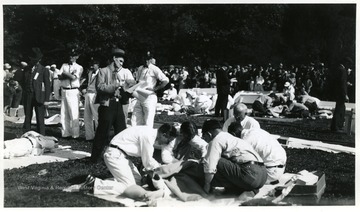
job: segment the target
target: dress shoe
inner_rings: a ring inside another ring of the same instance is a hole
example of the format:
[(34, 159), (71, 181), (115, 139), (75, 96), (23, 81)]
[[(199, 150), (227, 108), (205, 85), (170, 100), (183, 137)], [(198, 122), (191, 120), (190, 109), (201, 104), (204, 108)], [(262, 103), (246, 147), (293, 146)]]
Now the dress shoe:
[(88, 175), (86, 178), (86, 179), (82, 185), (80, 186), (79, 191), (85, 193), (93, 193), (94, 189), (95, 177), (91, 175)]

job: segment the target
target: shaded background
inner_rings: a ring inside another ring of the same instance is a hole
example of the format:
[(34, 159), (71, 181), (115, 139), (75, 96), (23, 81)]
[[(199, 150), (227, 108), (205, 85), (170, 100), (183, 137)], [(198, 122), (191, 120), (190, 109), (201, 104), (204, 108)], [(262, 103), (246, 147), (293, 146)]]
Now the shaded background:
[(261, 64), (284, 62), (284, 65), (323, 62), (329, 66), (339, 58), (345, 55), (355, 59), (355, 46), (356, 4), (237, 4), (167, 5), (123, 5), (9, 5), (3, 6), (4, 18), (4, 61), (15, 64), (26, 57), (26, 53), (31, 47), (36, 46), (40, 47), (45, 55), (42, 63), (47, 64), (65, 62), (64, 50), (70, 46), (77, 46), (82, 54), (79, 63), (86, 66), (90, 58), (95, 57), (100, 58), (105, 63), (108, 56), (109, 49), (115, 45), (125, 49), (127, 53), (127, 67), (138, 66), (147, 50), (153, 51), (159, 65), (178, 64), (189, 66), (199, 64), (205, 67), (225, 60), (231, 64), (246, 64), (250, 63)]

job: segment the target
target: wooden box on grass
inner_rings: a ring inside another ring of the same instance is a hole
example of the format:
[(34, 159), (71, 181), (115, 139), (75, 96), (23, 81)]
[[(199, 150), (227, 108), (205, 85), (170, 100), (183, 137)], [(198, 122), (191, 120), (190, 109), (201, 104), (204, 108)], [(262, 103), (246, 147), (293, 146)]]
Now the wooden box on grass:
[(289, 194), (285, 197), (283, 201), (288, 202), (293, 204), (310, 205), (318, 204), (325, 190), (326, 184), (325, 177), (325, 173), (321, 172), (320, 172), (313, 173), (319, 177), (319, 178), (317, 182), (313, 185), (295, 185), (294, 187)]

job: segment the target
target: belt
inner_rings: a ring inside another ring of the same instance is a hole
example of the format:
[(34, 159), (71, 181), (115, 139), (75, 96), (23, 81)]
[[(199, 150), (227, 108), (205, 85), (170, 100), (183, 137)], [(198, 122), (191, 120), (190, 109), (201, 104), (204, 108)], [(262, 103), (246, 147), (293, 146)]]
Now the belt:
[(273, 166), (266, 166), (266, 168), (283, 168), (286, 166), (282, 165), (277, 165)]
[(27, 140), (28, 138), (28, 140), (32, 145), (33, 148), (34, 146), (34, 145), (31, 139), (27, 137), (25, 137)]
[(118, 149), (120, 151), (127, 156), (127, 154), (119, 147), (113, 144), (110, 144), (109, 147)]
[(264, 166), (264, 163), (256, 161), (249, 161), (247, 162), (242, 163), (239, 165), (255, 165)]
[(62, 89), (67, 90), (78, 89), (78, 87), (70, 88), (62, 87)]
[(119, 102), (120, 99), (116, 97), (112, 97), (112, 98), (109, 99), (111, 100), (115, 100), (113, 101)]

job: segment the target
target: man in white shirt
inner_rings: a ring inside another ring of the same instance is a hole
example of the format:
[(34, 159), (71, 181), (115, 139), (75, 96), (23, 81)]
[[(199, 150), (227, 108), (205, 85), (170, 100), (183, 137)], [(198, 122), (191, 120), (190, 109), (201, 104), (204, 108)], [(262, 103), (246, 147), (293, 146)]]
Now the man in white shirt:
[(176, 137), (177, 133), (176, 128), (169, 124), (164, 124), (157, 130), (147, 126), (138, 126), (130, 127), (122, 131), (111, 140), (109, 147), (105, 150), (104, 159), (106, 165), (113, 176), (115, 180), (103, 180), (89, 175), (86, 183), (83, 184), (84, 191), (93, 191), (94, 194), (101, 195), (119, 195), (123, 194), (126, 196), (130, 194), (132, 199), (140, 199), (152, 194), (146, 191), (140, 186), (141, 182), (141, 176), (137, 168), (128, 158), (128, 156), (140, 158), (145, 172), (151, 172), (161, 165), (153, 158), (154, 146), (159, 146), (167, 144)]
[(4, 143), (4, 159), (10, 159), (14, 157), (34, 156), (38, 156), (43, 154), (45, 150), (51, 150), (58, 147), (58, 141), (55, 137), (42, 135), (34, 131), (29, 131), (25, 133), (19, 138), (17, 138), (10, 140), (5, 140)]
[(75, 62), (79, 58), (79, 54), (73, 48), (69, 54), (69, 62), (63, 64), (60, 70), (61, 74), (59, 78), (61, 81), (62, 92), (61, 97), (62, 101), (61, 102), (61, 117), (62, 133), (62, 137), (67, 137), (78, 138), (80, 133), (79, 116), (79, 96), (80, 78), (83, 71), (83, 67)]
[(123, 91), (126, 91), (122, 93), (121, 102), (123, 108), (125, 119), (126, 122), (128, 117), (129, 99), (131, 95), (130, 93), (126, 92), (129, 88), (136, 84), (135, 80), (133, 76), (133, 75), (129, 69), (125, 68), (121, 65), (117, 74), (117, 78), (118, 78), (120, 82), (120, 86), (122, 86)]
[(146, 91), (147, 95), (142, 99), (138, 98), (133, 110), (133, 113), (131, 119), (132, 126), (142, 125), (146, 125), (152, 127), (154, 122), (154, 119), (156, 111), (156, 105), (158, 100), (155, 92), (165, 87), (169, 82), (169, 78), (156, 66), (152, 62), (154, 57), (149, 54), (146, 59), (146, 64), (139, 67), (137, 75), (139, 78), (136, 80), (142, 83), (142, 89)]
[(266, 167), (267, 173), (267, 179), (266, 184), (276, 184), (281, 176), (282, 176), (285, 170), (285, 166), (287, 158), (286, 153), (284, 149), (281, 145), (276, 139), (276, 138), (264, 130), (260, 129), (243, 129), (239, 123), (233, 122), (229, 127), (229, 133), (242, 139), (251, 145), (260, 156), (263, 160)]
[(202, 138), (209, 143), (208, 145), (207, 154), (204, 159), (204, 170), (205, 176), (204, 189), (207, 194), (212, 186), (216, 186), (225, 187), (225, 189), (230, 189), (239, 193), (250, 191), (254, 196), (258, 189), (262, 187), (265, 184), (267, 176), (265, 167), (262, 159), (258, 153), (254, 150), (252, 146), (241, 139), (221, 130), (221, 124), (216, 120), (208, 120), (204, 122), (202, 129)]
[(231, 117), (226, 120), (223, 126), (223, 131), (228, 132), (228, 127), (229, 127), (231, 123), (236, 122), (240, 123), (243, 128), (246, 129), (256, 128), (260, 128), (260, 125), (258, 121), (257, 121), (253, 118), (246, 115), (247, 111), (247, 107), (245, 104), (241, 103), (237, 103), (234, 107), (234, 116)]
[(88, 79), (87, 87), (85, 91), (83, 91), (85, 98), (84, 118), (85, 130), (85, 135), (86, 141), (91, 141), (94, 139), (96, 130), (98, 125), (98, 112), (99, 104), (95, 104), (96, 94), (96, 78), (99, 71), (99, 62), (95, 61), (93, 63), (92, 70), (89, 71), (87, 81)]
[(60, 70), (56, 68), (56, 64), (54, 64), (50, 66), (50, 70), (52, 70), (53, 74), (53, 89), (54, 97), (56, 100), (60, 100), (61, 98), (61, 81), (59, 80)]

